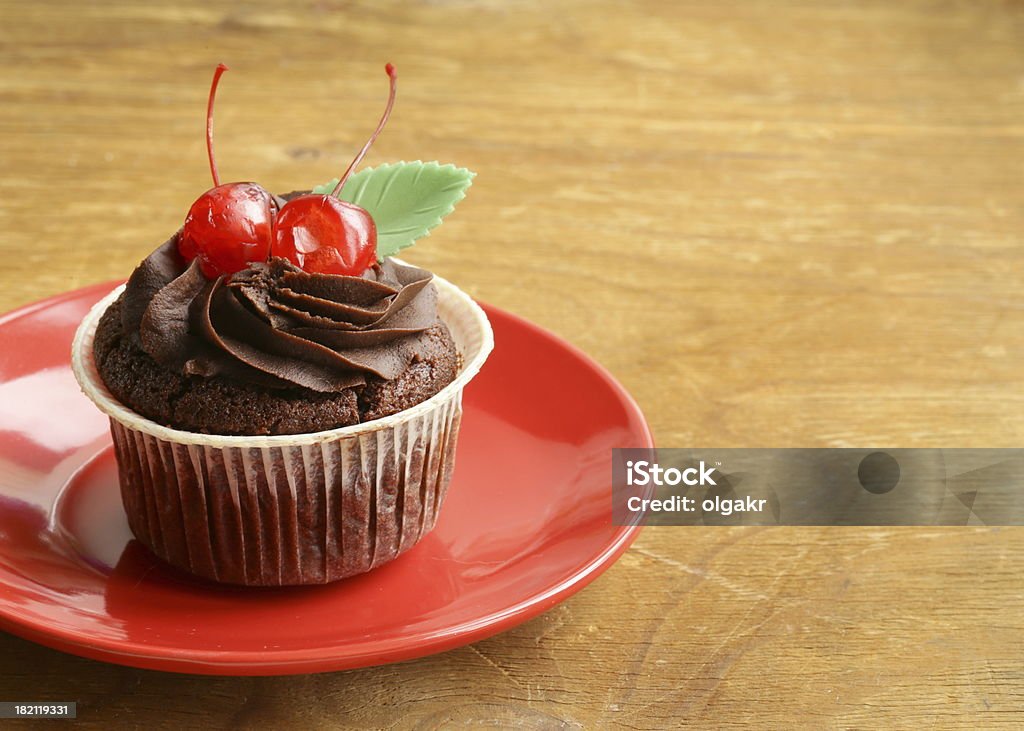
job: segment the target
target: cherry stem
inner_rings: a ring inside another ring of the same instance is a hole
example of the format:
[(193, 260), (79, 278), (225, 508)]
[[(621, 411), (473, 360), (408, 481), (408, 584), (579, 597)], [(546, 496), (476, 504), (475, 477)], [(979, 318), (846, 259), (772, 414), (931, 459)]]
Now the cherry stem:
[(215, 70), (208, 98), (206, 136), (206, 141), (209, 163), (212, 176), (215, 187), (220, 186), (220, 179), (215, 159), (213, 143), (214, 130), (213, 117), (214, 102), (220, 78), (230, 68), (221, 62)]
[(390, 80), (389, 96), (385, 110), (376, 129), (351, 163), (330, 195), (338, 198), (344, 185), (354, 170), (362, 160), (384, 127), (389, 117), (393, 107), (396, 95), (397, 77), (395, 67), (389, 62), (384, 68)]

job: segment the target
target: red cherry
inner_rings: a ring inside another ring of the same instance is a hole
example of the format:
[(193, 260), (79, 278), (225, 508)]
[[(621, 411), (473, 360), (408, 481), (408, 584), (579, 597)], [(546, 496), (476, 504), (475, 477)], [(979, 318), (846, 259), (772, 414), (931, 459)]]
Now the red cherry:
[(363, 208), (338, 198), (345, 183), (367, 152), (387, 122), (395, 100), (397, 77), (394, 66), (389, 63), (384, 67), (390, 82), (389, 96), (385, 110), (376, 129), (352, 162), (330, 195), (306, 195), (293, 199), (281, 208), (276, 221), (272, 255), (286, 258), (307, 272), (353, 275), (360, 275), (376, 262), (376, 226), (370, 214)]
[(273, 235), (273, 222), (277, 207), (273, 197), (256, 183), (230, 183), (211, 188), (193, 203), (188, 213), (178, 244), (179, 252), (188, 261), (198, 257), (204, 274), (211, 279), (221, 274), (231, 274), (246, 268), (251, 262), (266, 261), (269, 257)]
[(310, 194), (294, 198), (282, 207), (276, 222), (276, 234), (273, 249), (273, 255), (286, 258), (307, 272), (359, 275), (376, 262), (376, 226), (370, 214), (363, 208), (327, 195)]
[(204, 274), (211, 279), (222, 274), (231, 274), (245, 268), (251, 263), (268, 259), (273, 238), (273, 224), (277, 206), (272, 196), (258, 184), (245, 182), (221, 185), (213, 148), (213, 114), (214, 100), (221, 75), (229, 68), (220, 63), (215, 71), (208, 99), (206, 136), (209, 164), (215, 187), (207, 191), (193, 203), (186, 218), (178, 244), (179, 253), (188, 261), (198, 258)]

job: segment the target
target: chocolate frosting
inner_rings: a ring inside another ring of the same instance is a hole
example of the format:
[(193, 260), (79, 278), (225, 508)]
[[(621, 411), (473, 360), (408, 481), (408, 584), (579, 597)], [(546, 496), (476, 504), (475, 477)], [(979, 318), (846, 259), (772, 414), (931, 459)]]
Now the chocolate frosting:
[(229, 276), (208, 281), (195, 261), (188, 265), (177, 252), (177, 234), (146, 258), (130, 277), (122, 300), (122, 323), (125, 333), (137, 333), (142, 348), (158, 363), (183, 374), (204, 377), (223, 376), (269, 388), (283, 389), (301, 387), (320, 392), (336, 392), (365, 384), (369, 375), (391, 381), (404, 371), (416, 357), (423, 333), (437, 323), (436, 294), (429, 272), (386, 259), (359, 277), (308, 273), (277, 257)]

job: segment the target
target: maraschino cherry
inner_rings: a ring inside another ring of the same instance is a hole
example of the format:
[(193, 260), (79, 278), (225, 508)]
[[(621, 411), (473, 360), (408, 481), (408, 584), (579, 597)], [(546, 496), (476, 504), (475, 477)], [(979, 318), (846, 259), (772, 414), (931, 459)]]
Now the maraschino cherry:
[(207, 191), (193, 203), (186, 218), (178, 243), (179, 252), (188, 262), (198, 257), (203, 273), (210, 278), (231, 274), (247, 267), (252, 262), (268, 260), (273, 238), (273, 222), (277, 207), (273, 197), (258, 184), (247, 182), (221, 184), (213, 150), (213, 109), (216, 92), (221, 75), (229, 68), (220, 63), (215, 71), (208, 99), (206, 140), (210, 168), (215, 187)]
[(394, 66), (389, 63), (384, 67), (391, 83), (385, 110), (377, 127), (329, 195), (309, 194), (294, 198), (281, 208), (276, 221), (274, 242), (272, 248), (273, 255), (286, 258), (307, 272), (358, 276), (375, 263), (377, 238), (376, 226), (370, 214), (363, 208), (338, 198), (348, 178), (363, 158), (387, 122), (395, 100), (397, 78)]

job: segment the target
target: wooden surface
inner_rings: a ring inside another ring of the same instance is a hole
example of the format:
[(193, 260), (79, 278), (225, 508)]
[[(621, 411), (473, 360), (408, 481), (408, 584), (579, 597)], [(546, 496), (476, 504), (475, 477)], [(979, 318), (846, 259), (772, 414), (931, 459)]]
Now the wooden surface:
[[(661, 446), (1021, 446), (1024, 429), (1024, 257), (1024, 11), (1019, 3), (591, 2), (249, 2), (233, 5), (181, 0), (171, 3), (0, 3), (0, 252), (0, 310), (125, 273), (172, 230), (207, 183), (201, 121), (210, 72), (218, 60), (233, 65), (219, 100), (219, 166), (227, 179), (254, 179), (282, 191), (337, 176), (376, 119), (386, 87), (380, 64), (391, 59), (403, 74), (396, 114), (367, 162), (423, 158), (458, 162), (480, 172), (458, 214), (408, 256), (486, 300), (543, 324), (589, 352), (619, 377), (643, 407)], [(252, 728), (554, 726), (652, 729), (684, 724), (707, 727), (1018, 727), (1024, 723), (1024, 532), (1010, 529), (648, 529), (620, 562), (590, 588), (538, 619), (474, 646), (391, 667), (296, 678), (213, 679), (137, 671), (76, 658), (0, 636), (0, 697), (77, 699), (83, 727)]]

